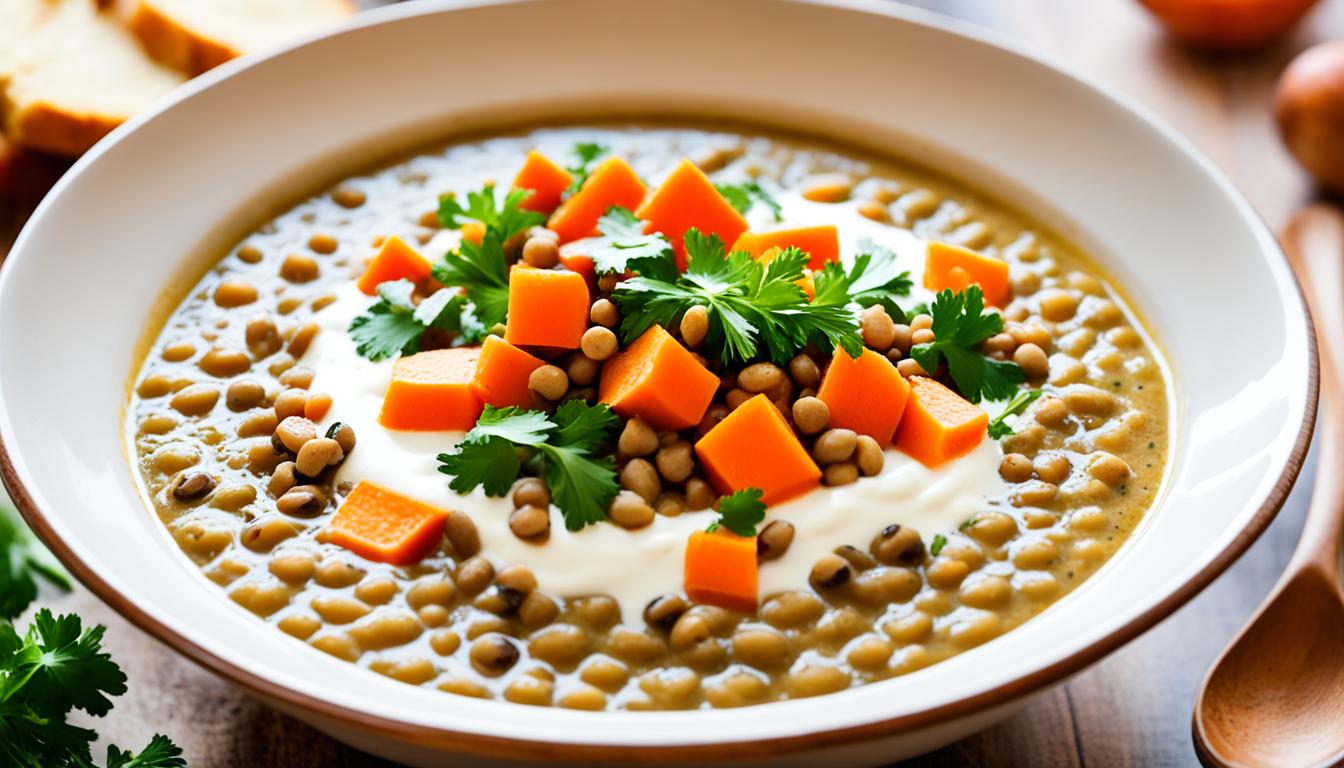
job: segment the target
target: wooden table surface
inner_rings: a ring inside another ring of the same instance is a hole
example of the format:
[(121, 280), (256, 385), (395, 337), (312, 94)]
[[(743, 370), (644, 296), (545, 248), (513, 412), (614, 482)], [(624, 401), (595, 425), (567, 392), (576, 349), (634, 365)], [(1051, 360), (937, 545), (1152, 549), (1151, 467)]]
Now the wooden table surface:
[[(1294, 209), (1312, 195), (1310, 186), (1279, 145), (1268, 111), (1274, 79), (1294, 53), (1316, 41), (1344, 37), (1344, 0), (1325, 0), (1290, 39), (1255, 57), (1223, 60), (1197, 57), (1168, 42), (1134, 0), (1015, 0), (917, 0), (913, 3), (1002, 32), (1035, 46), (1133, 98), (1175, 125), (1231, 177), (1271, 226), (1278, 227)], [(1196, 764), (1188, 733), (1194, 692), (1213, 658), (1268, 591), (1289, 556), (1301, 528), (1314, 459), (1287, 504), (1261, 540), (1215, 584), (1164, 623), (1099, 664), (1039, 697), (1013, 718), (989, 730), (908, 763), (912, 766), (1179, 766)], [(47, 603), (56, 610), (80, 612), (88, 621), (108, 624), (107, 645), (129, 674), (131, 690), (99, 727), (105, 737), (122, 744), (141, 744), (156, 730), (173, 735), (195, 767), (287, 767), (388, 765), (352, 750), (256, 702), (179, 657), (127, 623), (84, 591), (66, 596), (48, 595)], [(12, 224), (23, 214), (12, 207), (0, 215)], [(1190, 258), (1216, 258), (1214, 254), (1192, 254)]]

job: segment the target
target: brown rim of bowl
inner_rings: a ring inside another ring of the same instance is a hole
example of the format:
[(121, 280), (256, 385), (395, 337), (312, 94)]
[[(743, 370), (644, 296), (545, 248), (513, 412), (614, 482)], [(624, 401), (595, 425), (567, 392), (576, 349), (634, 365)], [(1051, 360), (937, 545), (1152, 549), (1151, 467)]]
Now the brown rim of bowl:
[(577, 762), (627, 762), (650, 764), (700, 757), (711, 751), (717, 759), (740, 759), (766, 757), (789, 751), (818, 749), (891, 736), (947, 722), (1017, 700), (1042, 689), (1094, 663), (1156, 624), (1195, 596), (1242, 555), (1264, 531), (1285, 502), (1304, 463), (1314, 429), (1319, 389), (1319, 364), (1314, 326), (1295, 274), (1293, 280), (1305, 316), (1309, 347), (1308, 398), (1299, 433), (1280, 475), (1266, 499), (1238, 535), (1206, 567), (1151, 608), (1107, 636), (1074, 653), (1018, 679), (962, 699), (922, 711), (875, 722), (795, 736), (746, 741), (662, 746), (566, 744), (491, 736), (411, 724), (354, 710), (283, 686), (210, 653), (163, 624), (132, 603), (75, 556), (71, 549), (57, 536), (17, 475), (7, 447), (0, 437), (0, 476), (25, 520), (70, 572), (86, 587), (129, 621), (201, 666), (268, 702), (288, 706), (372, 735), (390, 736), (409, 744), (500, 758), (559, 760)]

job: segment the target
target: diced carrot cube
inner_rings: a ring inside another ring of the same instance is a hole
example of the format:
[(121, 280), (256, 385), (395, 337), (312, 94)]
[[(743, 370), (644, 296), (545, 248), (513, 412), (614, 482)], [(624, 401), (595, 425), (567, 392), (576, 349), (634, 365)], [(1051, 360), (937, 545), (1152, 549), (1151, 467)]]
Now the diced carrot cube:
[(840, 258), (838, 231), (836, 225), (823, 225), (786, 229), (759, 233), (747, 232), (742, 234), (732, 246), (731, 251), (747, 251), (754, 257), (759, 257), (770, 249), (795, 247), (809, 254), (808, 268), (814, 270), (822, 269), (827, 262), (838, 262)]
[(367, 295), (376, 295), (377, 286), (384, 282), (406, 279), (417, 283), (429, 277), (431, 273), (431, 263), (397, 236), (393, 235), (385, 238), (376, 254), (357, 283), (358, 289)]
[(1008, 263), (960, 246), (934, 241), (927, 245), (926, 262), (923, 280), (924, 287), (936, 291), (947, 289), (963, 291), (971, 284), (980, 285), (986, 305), (1002, 307), (1008, 302), (1010, 295)]
[(597, 294), (597, 278), (594, 260), (589, 255), (589, 247), (594, 241), (587, 239), (581, 239), (561, 245), (559, 252), (559, 258), (562, 265), (567, 269), (583, 276), (592, 296)]
[(379, 418), (380, 424), (389, 429), (412, 431), (426, 431), (469, 430), (474, 426), (483, 408), (481, 401), (471, 387), (481, 349), (477, 347), (457, 348), (427, 351), (400, 358), (394, 363), (392, 375)]
[(913, 377), (909, 380), (910, 394), (895, 439), (896, 447), (932, 469), (973, 451), (987, 434), (988, 416), (985, 411), (936, 381), (925, 377)]
[(638, 211), (637, 216), (648, 223), (654, 231), (662, 232), (672, 243), (679, 269), (685, 270), (687, 261), (683, 241), (684, 233), (691, 228), (695, 228), (704, 234), (715, 234), (727, 245), (735, 242), (748, 226), (744, 217), (722, 196), (704, 173), (689, 160), (683, 159)]
[(595, 169), (577, 192), (555, 210), (548, 223), (548, 228), (557, 233), (562, 243), (585, 237), (598, 235), (597, 224), (599, 219), (610, 207), (617, 206), (633, 210), (643, 201), (646, 191), (645, 185), (622, 158), (613, 157), (604, 161)]
[(588, 324), (590, 301), (588, 286), (582, 275), (569, 271), (537, 269), (516, 265), (511, 270), (505, 339), (512, 344), (577, 349)]
[(886, 357), (866, 347), (856, 361), (842, 348), (838, 347), (818, 389), (817, 397), (826, 403), (830, 414), (829, 427), (849, 429), (871, 437), (884, 447), (890, 443), (902, 418), (911, 387)]
[(369, 481), (360, 481), (328, 523), (325, 533), (326, 540), (369, 560), (399, 565), (410, 565), (420, 561), (433, 552), (441, 542), (448, 513), (442, 509), (395, 492)]
[(603, 367), (599, 388), (599, 401), (609, 404), (619, 414), (628, 418), (639, 417), (659, 429), (678, 430), (698, 424), (711, 402), (720, 382), (719, 378), (703, 366), (690, 351), (658, 325), (653, 325), (626, 349), (607, 361)]
[(471, 383), (471, 388), (482, 402), (500, 408), (511, 406), (533, 407), (532, 393), (528, 385), (529, 377), (534, 370), (545, 364), (543, 360), (521, 350), (504, 340), (492, 335), (488, 337), (482, 345), (475, 373)]
[(758, 596), (758, 564), (755, 537), (741, 537), (725, 530), (715, 532), (697, 531), (692, 533), (688, 541), (684, 562), (684, 588), (689, 598), (694, 602), (746, 613), (755, 613)]
[(570, 185), (572, 178), (570, 173), (535, 149), (528, 153), (524, 164), (513, 181), (514, 188), (531, 190), (531, 194), (519, 206), (526, 210), (549, 214), (559, 206), (563, 193)]
[(751, 398), (731, 412), (696, 443), (695, 450), (710, 479), (721, 492), (726, 494), (753, 487), (762, 489), (765, 504), (774, 504), (802, 494), (818, 486), (822, 474), (773, 403), (762, 394)]

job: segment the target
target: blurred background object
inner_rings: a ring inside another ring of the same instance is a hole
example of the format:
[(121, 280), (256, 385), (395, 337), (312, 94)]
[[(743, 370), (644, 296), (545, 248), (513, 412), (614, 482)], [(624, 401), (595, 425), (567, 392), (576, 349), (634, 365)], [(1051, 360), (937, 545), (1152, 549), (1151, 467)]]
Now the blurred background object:
[(1284, 142), (1296, 158), (1315, 178), (1322, 187), (1336, 194), (1344, 194), (1344, 41), (1335, 41), (1315, 46), (1297, 56), (1281, 76), (1275, 93), (1274, 110)]
[(1141, 0), (1175, 38), (1197, 49), (1225, 53), (1243, 53), (1257, 50), (1289, 31), (1319, 0)]

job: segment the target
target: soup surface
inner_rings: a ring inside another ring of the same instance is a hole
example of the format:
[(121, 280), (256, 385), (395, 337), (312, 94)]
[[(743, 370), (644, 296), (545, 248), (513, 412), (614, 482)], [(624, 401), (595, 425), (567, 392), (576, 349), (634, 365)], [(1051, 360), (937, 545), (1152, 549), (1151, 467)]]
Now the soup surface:
[[(240, 606), (313, 648), (407, 683), (520, 703), (599, 710), (731, 707), (826, 693), (909, 672), (982, 644), (1024, 622), (1076, 587), (1116, 552), (1155, 500), (1164, 470), (1169, 410), (1162, 362), (1120, 293), (1077, 249), (996, 201), (917, 168), (795, 139), (732, 131), (625, 127), (551, 128), (450, 146), (345, 182), (292, 208), (246, 237), (211, 268), (166, 322), (136, 378), (126, 427), (138, 471), (158, 516), (186, 555)], [(505, 199), (509, 180), (534, 192)]]

